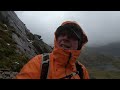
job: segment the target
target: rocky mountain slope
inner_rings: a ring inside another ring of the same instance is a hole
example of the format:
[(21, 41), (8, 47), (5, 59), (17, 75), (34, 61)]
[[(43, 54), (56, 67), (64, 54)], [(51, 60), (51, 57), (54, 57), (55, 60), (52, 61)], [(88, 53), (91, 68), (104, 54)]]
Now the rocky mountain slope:
[(48, 53), (52, 51), (52, 50), (51, 46), (48, 45), (43, 41), (41, 36), (36, 34), (32, 34), (27, 28), (23, 22), (19, 19), (14, 11), (0, 11), (0, 76), (1, 78), (3, 74), (2, 74), (6, 69), (11, 72), (19, 72), (23, 65), (28, 62), (31, 58), (38, 54), (44, 53)]
[(120, 41), (115, 41), (117, 42), (113, 42), (103, 46), (95, 47), (91, 47), (87, 48), (91, 50), (89, 51), (96, 52), (102, 54), (115, 56), (116, 57), (120, 57)]
[[(28, 30), (24, 23), (19, 19), (15, 13), (16, 12), (10, 11), (1, 11), (0, 14), (0, 20), (3, 24), (7, 25), (7, 27), (9, 26), (15, 30), (13, 32), (12, 35), (13, 40), (17, 43), (17, 48), (18, 48), (17, 52), (22, 53), (24, 53), (30, 58), (39, 53), (48, 52), (52, 51), (51, 50), (51, 47), (50, 47), (42, 41), (41, 36), (39, 35), (34, 35), (29, 31), (31, 30)], [(33, 45), (35, 45), (38, 44), (37, 46), (38, 48), (37, 48)], [(39, 50), (37, 49), (39, 48)]]

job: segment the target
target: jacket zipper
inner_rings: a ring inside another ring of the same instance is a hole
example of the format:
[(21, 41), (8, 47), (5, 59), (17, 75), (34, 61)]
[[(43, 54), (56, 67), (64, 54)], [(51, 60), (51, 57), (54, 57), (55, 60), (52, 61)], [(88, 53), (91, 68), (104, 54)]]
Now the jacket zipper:
[(70, 53), (67, 64), (66, 63), (65, 69), (65, 73), (67, 77), (67, 71), (66, 73), (67, 70), (66, 69), (68, 65), (70, 60), (71, 60), (72, 55), (70, 51)]
[(66, 69), (72, 56), (71, 51), (70, 54), (66, 65), (65, 66)]

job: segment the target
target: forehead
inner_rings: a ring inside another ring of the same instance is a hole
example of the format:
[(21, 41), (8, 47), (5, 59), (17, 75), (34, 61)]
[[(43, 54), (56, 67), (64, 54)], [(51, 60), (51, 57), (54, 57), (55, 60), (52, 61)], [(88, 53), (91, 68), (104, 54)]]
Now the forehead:
[(59, 37), (55, 39), (59, 42), (64, 41), (68, 42), (75, 43), (79, 42), (79, 40), (75, 38), (66, 36), (59, 36)]
[(72, 37), (68, 37), (67, 35), (63, 36), (59, 36), (56, 40), (59, 41), (63, 40), (63, 39), (67, 41), (70, 41), (75, 42), (79, 40), (77, 39)]
[(78, 39), (78, 37), (74, 32), (75, 28), (67, 27), (59, 26), (61, 27), (58, 27), (55, 33), (56, 38), (58, 38), (60, 36), (68, 36), (70, 38)]

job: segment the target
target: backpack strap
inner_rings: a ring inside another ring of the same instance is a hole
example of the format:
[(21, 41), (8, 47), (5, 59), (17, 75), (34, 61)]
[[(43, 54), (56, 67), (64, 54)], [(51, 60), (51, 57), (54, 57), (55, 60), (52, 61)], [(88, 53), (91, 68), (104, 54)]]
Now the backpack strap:
[(84, 76), (83, 71), (82, 65), (78, 64), (78, 60), (75, 64), (76, 64), (76, 69), (77, 67), (78, 74), (81, 79), (83, 79), (83, 74)]
[[(42, 63), (41, 68), (42, 66), (41, 70), (41, 74), (40, 79), (46, 79), (48, 74), (49, 62), (49, 53), (44, 53), (46, 54), (42, 54), (43, 59), (42, 57)], [(83, 74), (84, 76), (83, 72), (82, 65), (78, 64), (78, 62), (74, 63), (76, 64), (76, 68), (77, 70), (76, 75), (77, 73), (82, 80), (83, 78)], [(64, 77), (60, 79), (67, 78), (69, 77), (69, 78), (73, 76), (73, 74), (72, 74), (70, 75), (69, 75), (65, 77)]]
[(42, 58), (43, 56), (42, 61), (42, 62), (41, 66), (42, 64), (41, 68), (42, 66), (41, 70), (41, 74), (40, 79), (46, 79), (48, 74), (49, 62), (49, 53), (44, 53), (46, 54), (42, 54)]

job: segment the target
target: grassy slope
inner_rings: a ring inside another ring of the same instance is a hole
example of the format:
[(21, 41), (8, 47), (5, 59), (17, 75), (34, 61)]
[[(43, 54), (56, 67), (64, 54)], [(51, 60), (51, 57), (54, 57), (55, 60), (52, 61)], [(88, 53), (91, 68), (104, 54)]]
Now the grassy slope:
[[(16, 49), (16, 44), (12, 39), (12, 31), (13, 33), (14, 29), (10, 27), (8, 27), (8, 31), (5, 31), (5, 29), (2, 23), (0, 21), (0, 68), (9, 69), (11, 69), (13, 71), (20, 71), (20, 68), (27, 62), (28, 58), (24, 55), (20, 55), (15, 52), (15, 51), (17, 48)], [(6, 45), (9, 44), (11, 45)], [(18, 63), (20, 64), (17, 64)]]
[(102, 79), (120, 79), (120, 58), (115, 58), (111, 56), (109, 56), (97, 54), (93, 53), (95, 54), (88, 53), (86, 54), (81, 54), (80, 58), (78, 60), (85, 65), (89, 73), (91, 78)]

